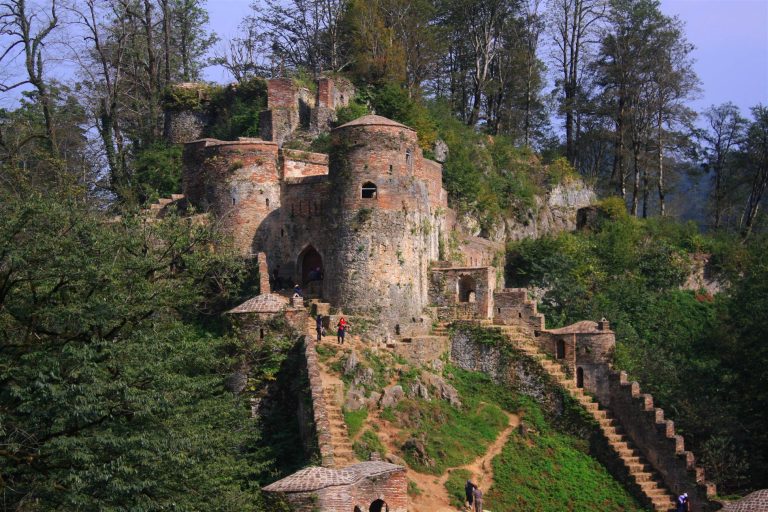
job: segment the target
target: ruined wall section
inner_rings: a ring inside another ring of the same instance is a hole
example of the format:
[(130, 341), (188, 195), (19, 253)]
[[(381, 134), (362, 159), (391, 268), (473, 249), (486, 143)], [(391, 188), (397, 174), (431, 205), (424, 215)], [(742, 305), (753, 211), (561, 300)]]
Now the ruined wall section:
[(203, 139), (186, 145), (183, 157), (184, 168), (183, 177), (183, 187), (185, 195), (196, 209), (212, 213), (219, 229), (232, 237), (237, 248), (245, 255), (250, 255), (254, 250), (252, 242), (256, 233), (269, 218), (281, 207), (280, 170), (278, 166), (278, 144), (257, 139), (242, 138), (237, 141), (225, 142), (209, 139)]
[(716, 497), (716, 485), (706, 481), (703, 468), (696, 465), (693, 453), (685, 450), (684, 438), (676, 434), (673, 421), (664, 419), (664, 409), (654, 408), (653, 397), (649, 394), (642, 394), (638, 382), (629, 382), (625, 372), (611, 372), (609, 379), (609, 397), (600, 397), (601, 404), (607, 398), (614, 416), (618, 419), (631, 439), (643, 453), (650, 463), (663, 477), (665, 483), (674, 494), (688, 493), (691, 504), (691, 510), (698, 511), (716, 510), (720, 506), (709, 499)]
[[(415, 131), (393, 122), (383, 124), (345, 125), (332, 132), (334, 144), (329, 173), (332, 189), (332, 209), (339, 212), (330, 219), (336, 238), (331, 259), (340, 265), (326, 273), (326, 290), (328, 299), (349, 314), (365, 314), (381, 320), (382, 337), (395, 331), (395, 325), (406, 319), (420, 316), (428, 302), (428, 262), (438, 259), (437, 213), (431, 209), (427, 182), (417, 177), (417, 172), (424, 164)], [(373, 197), (363, 197), (362, 189), (365, 183), (377, 187)]]
[(323, 176), (328, 174), (328, 154), (315, 153), (304, 151), (287, 149), (283, 148), (281, 151), (282, 158), (283, 174), (285, 178), (299, 178), (311, 176)]
[(323, 77), (317, 81), (318, 90), (316, 103), (311, 113), (310, 130), (313, 134), (317, 134), (331, 130), (337, 118), (336, 113), (336, 109), (347, 106), (355, 94), (355, 89), (351, 82), (346, 79), (339, 77), (335, 78)]

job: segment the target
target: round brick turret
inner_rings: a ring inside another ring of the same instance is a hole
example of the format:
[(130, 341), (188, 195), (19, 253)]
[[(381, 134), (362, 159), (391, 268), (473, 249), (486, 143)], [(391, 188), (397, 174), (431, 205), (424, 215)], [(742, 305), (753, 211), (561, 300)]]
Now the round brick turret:
[(326, 297), (345, 312), (369, 316), (379, 322), (383, 332), (395, 333), (397, 325), (422, 321), (420, 317), (428, 299), (427, 265), (430, 260), (437, 259), (437, 231), (429, 197), (429, 184), (423, 173), (424, 161), (415, 130), (380, 116), (368, 115), (336, 128), (332, 133), (332, 148), (329, 171), (331, 187), (329, 207), (337, 212), (335, 219), (337, 226), (333, 260), (340, 263), (335, 269), (329, 269), (325, 286)]
[(281, 203), (280, 184), (280, 174), (278, 164), (278, 147), (276, 143), (254, 139), (242, 138), (237, 141), (224, 142), (213, 139), (203, 139), (186, 144), (184, 154), (183, 189), (191, 204), (200, 211), (211, 212), (222, 230), (232, 236), (237, 247), (246, 255), (251, 254), (255, 235), (272, 213), (279, 209)]

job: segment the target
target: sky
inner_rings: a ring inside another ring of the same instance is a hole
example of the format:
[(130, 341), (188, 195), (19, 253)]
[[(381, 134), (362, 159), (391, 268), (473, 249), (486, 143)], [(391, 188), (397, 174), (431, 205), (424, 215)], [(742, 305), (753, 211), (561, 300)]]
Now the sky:
[[(733, 101), (746, 116), (750, 107), (759, 103), (768, 104), (768, 0), (661, 0), (661, 8), (665, 14), (678, 16), (685, 24), (687, 38), (695, 47), (693, 54), (696, 70), (702, 82), (702, 94), (690, 103), (695, 110), (700, 111), (712, 105)], [(237, 35), (239, 22), (251, 13), (250, 0), (207, 0), (207, 6), (210, 18), (210, 27), (223, 41)], [(233, 79), (220, 67), (205, 69), (204, 78), (209, 81), (223, 83), (229, 82)], [(12, 107), (18, 99), (18, 90), (0, 96), (0, 107)], [(58, 62), (57, 74), (70, 75), (65, 62)]]
[[(664, 14), (678, 16), (685, 24), (687, 37), (694, 46), (695, 68), (702, 82), (702, 95), (690, 103), (697, 112), (712, 105), (731, 101), (741, 108), (746, 116), (750, 107), (760, 103), (768, 104), (768, 0), (662, 0), (661, 7)], [(236, 35), (239, 21), (249, 14), (251, 0), (207, 0), (212, 29), (224, 40)], [(221, 68), (208, 68), (205, 79), (218, 82), (229, 82), (230, 78)]]

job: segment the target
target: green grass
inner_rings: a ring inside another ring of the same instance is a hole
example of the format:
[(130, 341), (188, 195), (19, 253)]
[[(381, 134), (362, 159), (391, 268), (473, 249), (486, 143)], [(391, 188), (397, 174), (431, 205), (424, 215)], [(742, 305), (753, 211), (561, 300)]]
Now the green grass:
[(610, 476), (606, 469), (585, 452), (586, 444), (583, 440), (556, 431), (548, 426), (536, 404), (529, 400), (526, 406), (526, 420), (539, 427), (539, 434), (525, 438), (514, 432), (501, 454), (493, 459), (494, 485), (485, 496), (488, 510), (554, 512), (570, 511), (631, 512), (643, 510), (619, 483)]
[(368, 415), (368, 411), (366, 407), (356, 411), (344, 411), (344, 418), (348, 431), (350, 437), (354, 437), (361, 429)]
[(407, 492), (409, 496), (415, 497), (421, 495), (422, 491), (414, 481), (410, 480), (408, 480)]
[(447, 468), (466, 464), (483, 454), (507, 424), (507, 417), (499, 406), (492, 404), (478, 404), (467, 410), (459, 410), (442, 401), (427, 402), (419, 400), (402, 400), (395, 409), (399, 422), (415, 437), (422, 437), (426, 453), (432, 463), (418, 459), (413, 450), (404, 450), (404, 457), (408, 464), (417, 471), (437, 475), (443, 474)]
[(357, 441), (353, 442), (353, 450), (358, 458), (363, 461), (369, 460), (370, 455), (372, 452), (376, 452), (383, 458), (386, 453), (386, 449), (376, 434), (373, 430), (366, 430)]
[(463, 508), (466, 499), (465, 488), (467, 480), (473, 480), (474, 476), (471, 472), (465, 469), (458, 469), (450, 472), (449, 476), (444, 485), (448, 493), (451, 506), (459, 508)]

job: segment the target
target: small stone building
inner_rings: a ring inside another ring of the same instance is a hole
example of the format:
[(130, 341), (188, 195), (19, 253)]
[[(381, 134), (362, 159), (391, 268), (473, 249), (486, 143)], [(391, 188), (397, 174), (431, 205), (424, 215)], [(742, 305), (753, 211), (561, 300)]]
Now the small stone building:
[(610, 330), (609, 322), (603, 320), (599, 322), (583, 321), (561, 328), (537, 331), (537, 343), (545, 352), (551, 355), (572, 372), (576, 381), (576, 385), (600, 396), (607, 396), (608, 375), (613, 351), (615, 346), (615, 333)]
[(281, 498), (290, 504), (296, 512), (407, 512), (407, 486), (406, 469), (402, 466), (380, 461), (370, 461), (354, 464), (343, 469), (334, 469), (322, 467), (308, 467), (263, 488), (263, 490), (274, 498)]

